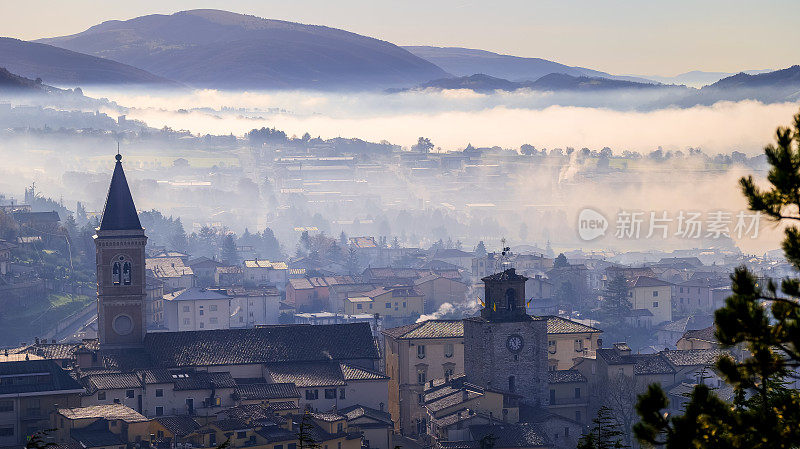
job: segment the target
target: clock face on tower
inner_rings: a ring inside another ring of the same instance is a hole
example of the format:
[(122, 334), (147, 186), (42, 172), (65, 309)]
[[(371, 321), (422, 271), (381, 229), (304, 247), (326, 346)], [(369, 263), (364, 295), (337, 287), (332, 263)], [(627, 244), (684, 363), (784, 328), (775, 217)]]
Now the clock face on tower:
[(520, 335), (516, 334), (512, 334), (507, 338), (506, 345), (508, 350), (513, 353), (517, 353), (520, 352), (524, 345), (524, 340)]

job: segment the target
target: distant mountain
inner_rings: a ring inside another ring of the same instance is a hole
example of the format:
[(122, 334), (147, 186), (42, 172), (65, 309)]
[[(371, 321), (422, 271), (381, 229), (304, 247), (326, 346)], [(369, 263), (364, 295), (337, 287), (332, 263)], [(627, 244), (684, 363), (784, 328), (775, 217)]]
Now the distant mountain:
[(40, 42), (125, 63), (164, 77), (191, 85), (225, 88), (362, 88), (410, 85), (447, 76), (445, 70), (391, 43), (337, 29), (262, 18), (217, 10), (191, 10), (168, 15), (148, 15), (125, 21), (107, 21), (74, 35), (45, 39)]
[[(488, 93), (499, 90), (504, 91), (514, 91), (520, 89), (529, 89), (539, 91), (600, 91), (624, 89), (641, 89), (678, 88), (678, 86), (667, 86), (663, 85), (610, 79), (598, 77), (574, 76), (558, 73), (551, 73), (533, 81), (516, 82), (483, 74), (452, 78), (446, 78), (432, 81), (418, 85), (414, 90), (431, 89), (469, 89), (477, 92)], [(389, 92), (394, 92), (408, 89), (394, 89)]]
[[(652, 80), (665, 84), (669, 84), (686, 85), (692, 87), (700, 87), (708, 85), (730, 76), (735, 75), (735, 73), (721, 72), (692, 71), (669, 77), (669, 76), (646, 75), (638, 77)], [(753, 74), (757, 74), (770, 72), (770, 70), (749, 70), (742, 73)]]
[(582, 76), (597, 77), (645, 83), (653, 83), (653, 81), (643, 78), (628, 76), (617, 76), (595, 70), (579, 67), (573, 67), (540, 58), (530, 58), (499, 54), (483, 50), (455, 47), (413, 46), (404, 46), (408, 51), (435, 64), (455, 76), (467, 76), (478, 73), (513, 81), (532, 81), (552, 73), (560, 73), (578, 77)]
[(722, 99), (732, 101), (751, 99), (767, 102), (800, 101), (800, 65), (795, 65), (788, 68), (771, 72), (753, 75), (741, 73), (722, 79), (701, 89), (701, 94), (712, 100)]
[(165, 79), (129, 65), (44, 44), (24, 41), (11, 38), (0, 38), (0, 63), (13, 72), (29, 78), (41, 78), (45, 83), (68, 86), (112, 84), (176, 84)]

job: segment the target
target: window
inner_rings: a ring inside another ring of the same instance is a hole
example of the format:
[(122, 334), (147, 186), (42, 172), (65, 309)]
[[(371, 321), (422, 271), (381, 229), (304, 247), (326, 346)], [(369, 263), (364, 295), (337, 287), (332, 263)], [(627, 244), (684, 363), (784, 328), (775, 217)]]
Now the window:
[(120, 404), (121, 402), (119, 398), (114, 398), (113, 401), (114, 404)]
[(581, 412), (578, 410), (576, 410), (575, 413), (575, 420), (580, 423), (581, 421)]
[(287, 445), (287, 449), (297, 449), (297, 447), (296, 443), (290, 443)]
[(656, 301), (653, 302), (653, 307), (655, 308), (659, 307), (659, 303)]
[(330, 388), (332, 389), (325, 389), (324, 391), (324, 395), (325, 399), (336, 399), (337, 393), (336, 389), (334, 388)]
[(247, 436), (247, 432), (245, 431), (237, 431), (236, 435), (237, 439), (245, 439)]
[(123, 284), (126, 285), (131, 285), (131, 271), (132, 271), (130, 262), (126, 261), (123, 265), (122, 276)]
[(417, 348), (417, 357), (420, 359), (424, 359), (425, 357), (425, 346), (423, 345), (418, 345)]
[(341, 442), (337, 442), (337, 449), (342, 449), (342, 444)]
[(164, 407), (162, 406), (156, 406), (155, 408), (155, 412), (156, 416), (162, 416), (164, 411)]
[(454, 352), (454, 345), (451, 343), (447, 343), (449, 344), (445, 344), (444, 351), (444, 353), (445, 357), (449, 358), (453, 356)]
[(14, 427), (12, 426), (0, 426), (0, 437), (9, 437), (14, 436)]
[(683, 293), (684, 292), (683, 287), (680, 287), (680, 293)]
[(446, 368), (445, 367), (444, 372), (445, 379), (448, 379), (452, 377), (454, 373), (454, 369), (452, 368)]
[(184, 305), (186, 306), (183, 306), (183, 312), (190, 312), (190, 307), (188, 305)]
[(339, 391), (339, 399), (346, 399), (346, 390), (345, 388), (341, 388)]
[(0, 401), (0, 412), (9, 412), (14, 410), (14, 404), (13, 400), (2, 400), (4, 401)]
[(189, 325), (190, 323), (190, 319), (188, 318), (184, 318), (183, 323), (185, 325)]
[(343, 423), (337, 423), (337, 433), (341, 433), (343, 430)]
[(218, 322), (218, 318), (216, 317), (211, 317), (210, 320), (210, 324), (217, 324)]
[(314, 400), (318, 399), (318, 390), (310, 390), (310, 389), (305, 391), (306, 400)]
[(569, 437), (569, 429), (570, 428), (566, 427), (564, 429), (564, 435), (565, 437)]
[(282, 445), (278, 444), (280, 445), (276, 445), (272, 448), (275, 449), (282, 449), (283, 447), (283, 445)]
[(361, 310), (362, 308), (363, 310), (363, 305), (359, 303), (359, 304), (356, 305), (357, 309)]
[(199, 310), (199, 314), (200, 316), (204, 316), (204, 310), (202, 309), (202, 305)]
[(403, 304), (403, 308), (406, 308), (407, 307), (407, 303), (405, 302), (401, 303)]
[(424, 371), (419, 371), (418, 374), (418, 383), (420, 384), (424, 384), (426, 381), (426, 372)]
[(550, 391), (550, 405), (555, 404), (556, 400), (556, 390), (552, 389)]
[(158, 397), (163, 397), (164, 390), (162, 389), (156, 389), (155, 392), (155, 396)]
[(385, 305), (386, 310), (387, 309), (391, 309), (391, 303), (389, 302), (388, 301)]
[(127, 389), (125, 393), (126, 397), (127, 398), (134, 398), (134, 390), (130, 389), (128, 391)]
[(574, 342), (574, 348), (576, 352), (582, 352), (584, 348), (583, 347), (583, 340), (579, 339), (575, 339)]
[(655, 297), (658, 297), (658, 292), (656, 289), (654, 292), (653, 290), (653, 295), (651, 296)]
[(574, 396), (576, 399), (580, 399), (581, 397), (581, 389), (580, 387), (576, 387), (574, 390)]
[(515, 391), (515, 376), (509, 376), (508, 379), (508, 388), (509, 392), (514, 393)]
[(200, 322), (199, 325), (200, 328), (204, 328), (204, 322)]
[(210, 311), (216, 311), (218, 310), (218, 306), (216, 305), (210, 305)]
[(102, 391), (100, 391), (97, 396), (98, 400), (105, 400), (106, 398), (106, 392)]
[(556, 341), (551, 340), (549, 341), (548, 342), (548, 352), (551, 354), (556, 354), (557, 350)]
[(424, 402), (424, 395), (422, 394), (418, 394), (418, 404), (423, 404)]
[(122, 268), (120, 263), (118, 262), (114, 262), (112, 269), (112, 281), (114, 285), (120, 285), (121, 281), (121, 274)]

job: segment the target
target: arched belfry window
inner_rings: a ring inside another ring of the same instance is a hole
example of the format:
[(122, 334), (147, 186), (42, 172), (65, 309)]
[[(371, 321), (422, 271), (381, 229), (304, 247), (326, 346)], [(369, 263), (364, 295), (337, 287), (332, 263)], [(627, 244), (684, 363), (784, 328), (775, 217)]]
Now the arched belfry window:
[(112, 269), (112, 281), (114, 285), (120, 285), (121, 281), (122, 271), (122, 267), (120, 262), (114, 262)]
[(122, 275), (122, 283), (125, 285), (130, 285), (131, 283), (131, 263), (127, 261), (126, 260), (123, 264)]
[(514, 310), (516, 307), (516, 292), (514, 289), (510, 288), (505, 291), (506, 306), (508, 310)]

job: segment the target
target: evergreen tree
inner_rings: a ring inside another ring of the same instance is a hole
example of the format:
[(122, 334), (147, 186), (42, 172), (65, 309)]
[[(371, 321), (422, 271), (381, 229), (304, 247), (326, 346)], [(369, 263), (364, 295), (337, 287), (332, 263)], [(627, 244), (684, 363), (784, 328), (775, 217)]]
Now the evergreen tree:
[[(716, 366), (726, 382), (734, 388), (734, 404), (723, 401), (707, 386), (702, 384), (695, 386), (682, 416), (670, 416), (663, 411), (668, 405), (667, 396), (659, 385), (651, 385), (637, 403), (637, 410), (642, 420), (633, 427), (638, 440), (646, 445), (674, 448), (743, 448), (754, 449), (797, 448), (800, 441), (800, 391), (784, 387), (784, 379), (788, 376), (796, 376), (795, 371), (800, 364), (800, 279), (787, 277), (778, 284), (771, 280), (761, 281), (745, 267), (739, 267), (732, 276), (732, 294), (715, 314), (715, 336), (724, 347), (744, 347), (749, 355), (741, 363), (728, 356), (722, 356)], [(800, 219), (797, 211), (800, 207), (800, 113), (794, 117), (794, 129), (780, 127), (777, 132), (777, 145), (766, 146), (765, 151), (770, 168), (767, 179), (771, 185), (770, 191), (756, 186), (752, 177), (741, 178), (740, 185), (751, 210), (761, 213), (776, 222), (789, 222), (782, 245), (786, 259), (796, 269), (800, 269), (800, 230), (794, 223)]]
[(170, 236), (170, 245), (174, 250), (186, 253), (189, 249), (188, 240), (186, 233), (181, 220), (179, 216), (178, 218), (174, 220), (172, 233)]
[(628, 295), (628, 289), (626, 279), (621, 275), (616, 275), (607, 286), (603, 294), (602, 312), (609, 317), (614, 318), (621, 318), (628, 315), (631, 310), (631, 304)]
[(342, 247), (347, 246), (348, 242), (348, 240), (347, 236), (343, 230), (340, 234), (339, 238), (339, 242)]
[(222, 247), (222, 261), (228, 265), (234, 265), (239, 263), (239, 260), (236, 244), (235, 234), (229, 233), (224, 237)]
[(622, 437), (624, 433), (620, 428), (611, 409), (605, 406), (601, 406), (593, 420), (593, 425), (589, 432), (582, 437), (577, 445), (577, 449), (620, 449), (630, 447), (623, 443)]
[(348, 251), (348, 256), (346, 266), (347, 270), (350, 275), (354, 275), (358, 274), (359, 270), (359, 265), (358, 256), (354, 247), (350, 247)]
[(567, 259), (563, 253), (559, 253), (559, 255), (555, 258), (554, 263), (554, 268), (568, 267), (571, 264), (569, 264)]

